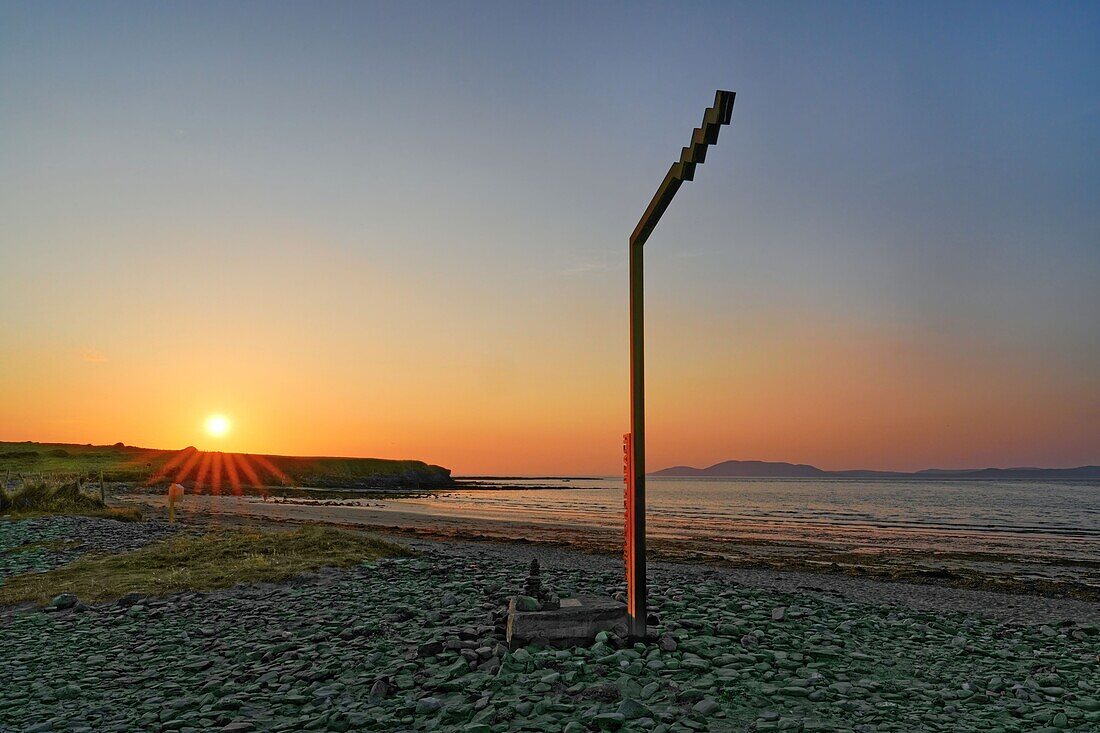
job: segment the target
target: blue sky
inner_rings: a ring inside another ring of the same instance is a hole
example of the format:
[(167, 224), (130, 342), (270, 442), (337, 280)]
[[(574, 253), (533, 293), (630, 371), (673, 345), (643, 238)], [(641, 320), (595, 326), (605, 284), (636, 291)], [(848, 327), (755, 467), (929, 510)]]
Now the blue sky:
[[(277, 371), (263, 385), (271, 394), (308, 394), (315, 408), (238, 406), (265, 419), (242, 448), (321, 452), (308, 436), (325, 436), (334, 452), (423, 454), (473, 470), (614, 470), (625, 414), (625, 242), (637, 218), (719, 87), (738, 91), (733, 124), (674, 203), (647, 248), (655, 462), (757, 457), (809, 461), (830, 467), (1100, 462), (1094, 437), (1100, 422), (1100, 109), (1100, 6), (1086, 3), (554, 3), (188, 3), (5, 3), (0, 6), (0, 355), (11, 366), (0, 380), (0, 434), (179, 443), (192, 415), (247, 391), (244, 374)], [(172, 372), (182, 417), (155, 423), (82, 395), (140, 391), (142, 403), (165, 397), (148, 374)], [(474, 425), (482, 443), (505, 440), (508, 451), (453, 446), (440, 426)], [(433, 423), (392, 416), (427, 406), (441, 411)], [(105, 357), (98, 367), (65, 362), (88, 348)], [(309, 429), (270, 428), (287, 411)], [(761, 422), (770, 404), (788, 417)], [(350, 403), (362, 420), (335, 417)]]

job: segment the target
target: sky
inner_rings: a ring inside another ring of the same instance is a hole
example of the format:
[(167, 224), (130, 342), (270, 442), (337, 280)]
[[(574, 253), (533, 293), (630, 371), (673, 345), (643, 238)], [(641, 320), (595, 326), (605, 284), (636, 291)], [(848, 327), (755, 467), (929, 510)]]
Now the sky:
[[(202, 3), (0, 3), (0, 438), (274, 453), (419, 458), (467, 474), (617, 474), (628, 420), (627, 236), (719, 88), (738, 92), (732, 122), (646, 244), (648, 467), (753, 459), (812, 463), (826, 469), (1100, 464), (1100, 6), (1094, 3)], [(232, 430), (219, 439), (202, 430), (211, 414), (227, 416)]]

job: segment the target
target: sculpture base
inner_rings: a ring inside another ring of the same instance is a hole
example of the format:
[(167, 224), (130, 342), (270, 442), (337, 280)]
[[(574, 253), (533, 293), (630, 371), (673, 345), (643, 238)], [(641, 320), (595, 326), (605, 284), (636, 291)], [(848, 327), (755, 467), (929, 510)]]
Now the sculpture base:
[(510, 649), (532, 644), (539, 644), (555, 647), (567, 647), (589, 645), (600, 631), (616, 631), (625, 637), (628, 620), (626, 605), (609, 598), (598, 596), (578, 596), (561, 599), (560, 607), (552, 610), (524, 611), (517, 610), (515, 597), (509, 602), (506, 633), (506, 640)]

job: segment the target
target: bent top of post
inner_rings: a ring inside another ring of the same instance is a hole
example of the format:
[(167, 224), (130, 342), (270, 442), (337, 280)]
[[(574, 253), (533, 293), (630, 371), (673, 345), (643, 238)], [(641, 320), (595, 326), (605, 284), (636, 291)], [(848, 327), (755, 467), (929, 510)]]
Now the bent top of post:
[(702, 124), (694, 130), (690, 145), (683, 148), (680, 160), (672, 164), (661, 185), (637, 225), (630, 238), (630, 244), (640, 246), (645, 243), (674, 196), (683, 180), (693, 180), (695, 167), (705, 161), (707, 147), (717, 142), (720, 126), (730, 124), (736, 92), (719, 90), (715, 94), (714, 104), (705, 111)]

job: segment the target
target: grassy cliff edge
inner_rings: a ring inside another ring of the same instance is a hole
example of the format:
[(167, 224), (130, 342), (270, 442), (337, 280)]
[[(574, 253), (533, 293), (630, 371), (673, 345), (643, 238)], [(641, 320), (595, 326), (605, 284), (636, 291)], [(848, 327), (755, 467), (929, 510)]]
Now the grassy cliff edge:
[[(21, 476), (63, 474), (96, 477), (101, 473), (106, 481), (141, 482), (177, 475), (179, 468), (187, 465), (191, 456), (197, 454), (200, 459), (208, 455), (220, 463), (223, 458), (233, 457), (263, 468), (255, 471), (265, 485), (289, 485), (328, 488), (444, 488), (454, 485), (449, 469), (416, 460), (396, 460), (372, 458), (313, 457), (221, 453), (217, 452), (203, 453), (189, 447), (182, 451), (141, 448), (118, 443), (110, 446), (24, 442), (0, 442), (0, 481), (17, 481)], [(243, 485), (257, 484), (241, 475)]]

